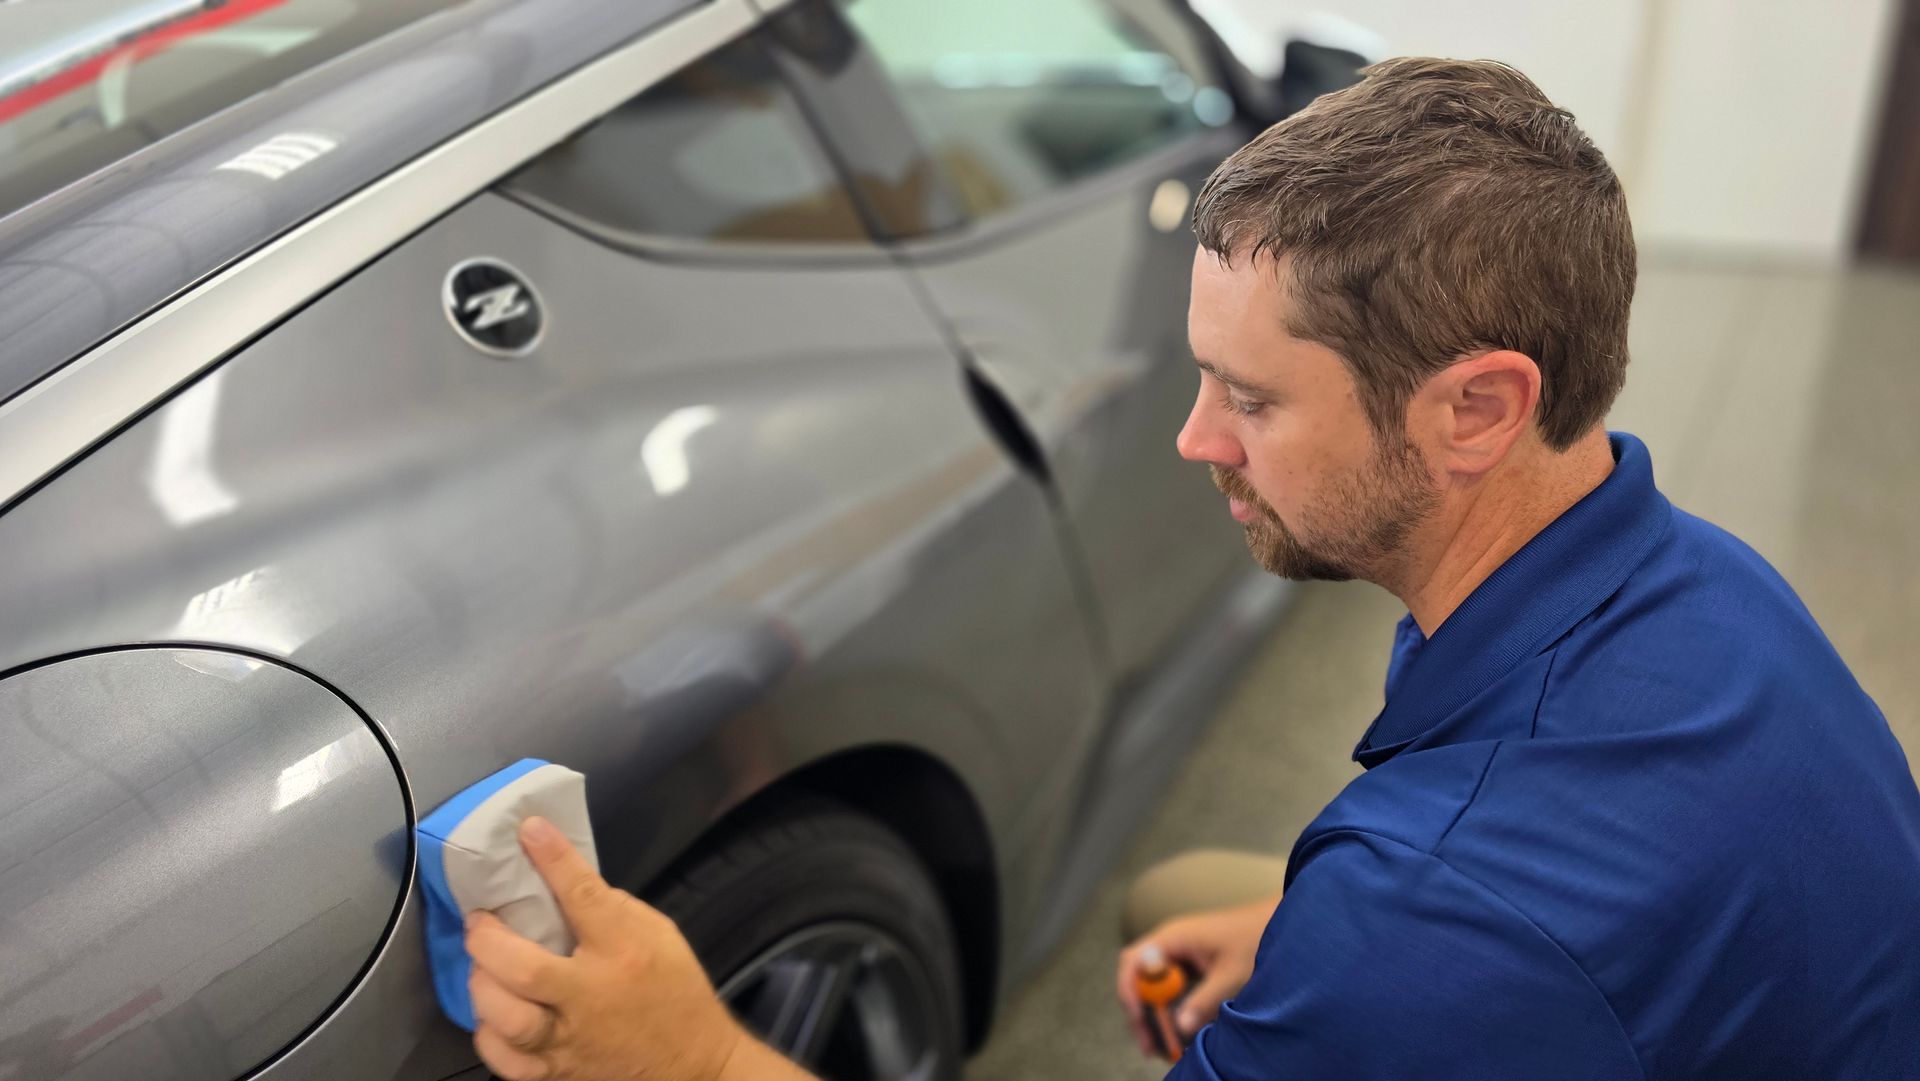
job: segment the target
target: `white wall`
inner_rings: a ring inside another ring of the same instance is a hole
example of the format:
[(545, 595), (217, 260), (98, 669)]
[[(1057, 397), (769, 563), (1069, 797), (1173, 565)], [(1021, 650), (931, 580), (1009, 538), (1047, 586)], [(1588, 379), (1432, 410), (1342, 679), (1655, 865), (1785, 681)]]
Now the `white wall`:
[(1894, 0), (1328, 0), (1311, 3), (1237, 0), (1244, 20), (1274, 34), (1316, 9), (1359, 22), (1384, 37), (1390, 53), (1501, 59), (1525, 71), (1558, 103), (1570, 109), (1623, 175), (1642, 248), (1706, 249), (1824, 261), (1843, 259), (1851, 250), (1858, 203), (1877, 127), (1896, 12)]
[(1609, 153), (1620, 143), (1627, 104), (1624, 73), (1631, 69), (1644, 19), (1641, 0), (1572, 3), (1567, 0), (1472, 0), (1468, 2), (1434, 2), (1430, 0), (1324, 0), (1314, 3), (1239, 0), (1245, 18), (1279, 29), (1316, 8), (1356, 22), (1382, 36), (1390, 53), (1501, 60), (1518, 68), (1536, 81), (1557, 103), (1574, 111), (1581, 125)]
[(1655, 16), (1663, 22), (1644, 156), (1630, 200), (1640, 227), (1664, 241), (1693, 245), (1724, 245), (1838, 259), (1850, 251), (1884, 97), (1897, 6), (1889, 0), (1679, 0)]

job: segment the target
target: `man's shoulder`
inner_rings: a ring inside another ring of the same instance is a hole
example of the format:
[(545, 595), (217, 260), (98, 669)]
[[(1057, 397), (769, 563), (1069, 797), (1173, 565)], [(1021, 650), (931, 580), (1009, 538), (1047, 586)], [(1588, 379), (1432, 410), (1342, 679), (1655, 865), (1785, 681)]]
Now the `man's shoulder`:
[(1431, 855), (1476, 796), (1498, 747), (1497, 742), (1471, 742), (1432, 748), (1401, 756), (1354, 779), (1309, 825), (1298, 840), (1290, 866), (1296, 869), (1321, 850), (1346, 844), (1386, 842)]
[(1763, 556), (1724, 528), (1675, 508), (1671, 531), (1617, 591), (1550, 648), (1552, 671), (1544, 686), (1536, 730), (1537, 737), (1643, 733), (1651, 726), (1688, 725), (1704, 714), (1738, 713), (1749, 719), (1843, 712), (1875, 716), (1872, 706), (1800, 597)]
[(1779, 570), (1754, 547), (1728, 529), (1676, 506), (1672, 508), (1672, 524), (1661, 550), (1656, 548), (1653, 570), (1666, 563), (1673, 570), (1689, 570), (1688, 592), (1701, 596), (1715, 595), (1742, 596), (1773, 608), (1775, 616), (1795, 624), (1802, 618), (1811, 623), (1806, 607)]

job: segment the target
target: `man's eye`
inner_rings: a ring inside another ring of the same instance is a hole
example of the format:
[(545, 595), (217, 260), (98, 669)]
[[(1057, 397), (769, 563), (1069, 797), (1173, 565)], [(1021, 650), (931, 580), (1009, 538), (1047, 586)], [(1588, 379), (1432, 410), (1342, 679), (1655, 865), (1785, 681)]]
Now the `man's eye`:
[(1227, 393), (1222, 398), (1223, 404), (1232, 411), (1244, 416), (1256, 415), (1264, 408), (1266, 403), (1239, 398), (1231, 393)]

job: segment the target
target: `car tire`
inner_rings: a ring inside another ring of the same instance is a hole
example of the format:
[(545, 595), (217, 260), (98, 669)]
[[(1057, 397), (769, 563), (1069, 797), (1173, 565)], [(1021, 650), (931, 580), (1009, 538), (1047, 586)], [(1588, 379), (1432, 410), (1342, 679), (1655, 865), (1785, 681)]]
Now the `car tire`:
[(677, 922), (722, 995), (744, 1022), (775, 1046), (830, 1081), (948, 1081), (960, 1077), (964, 1002), (956, 940), (941, 896), (917, 854), (887, 826), (838, 802), (809, 794), (756, 809), (695, 848), (649, 893), (651, 902)]

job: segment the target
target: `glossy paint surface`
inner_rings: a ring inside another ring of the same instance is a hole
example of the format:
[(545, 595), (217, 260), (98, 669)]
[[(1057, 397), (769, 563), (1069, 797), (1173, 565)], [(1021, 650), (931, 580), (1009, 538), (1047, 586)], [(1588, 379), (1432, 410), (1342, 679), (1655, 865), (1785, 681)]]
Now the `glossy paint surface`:
[[(504, 199), (485, 195), (333, 292), (0, 519), (5, 665), (112, 642), (215, 641), (290, 660), (333, 684), (388, 732), (422, 810), (518, 757), (538, 756), (585, 771), (604, 867), (636, 889), (726, 807), (807, 761), (853, 746), (884, 744), (922, 748), (968, 780), (1010, 867), (1027, 867), (1057, 828), (1073, 790), (1044, 779), (1082, 758), (1099, 725), (1100, 672), (1045, 496), (1005, 458), (974, 414), (953, 355), (896, 267), (807, 270), (662, 265), (597, 246)], [(464, 1063), (465, 1043), (433, 1013), (411, 914), (359, 993), (273, 1076), (437, 1076)], [(542, 291), (552, 322), (533, 355), (507, 361), (472, 350), (436, 312), (445, 270), (477, 254), (506, 259)], [(244, 919), (247, 903), (238, 897), (214, 919)]]
[(0, 680), (0, 1010), (0, 1067), (21, 1078), (137, 1077), (168, 1081), (238, 1076), (289, 1045), (351, 986), (384, 938), (406, 883), (411, 854), (407, 806), (392, 761), (366, 723), (327, 689), (279, 665), (233, 653), (177, 648), (106, 652), (57, 661)]
[[(125, 156), (13, 213), (0, 214), (0, 401), (6, 399), (202, 278), (527, 93), (694, 4), (690, 0), (475, 0), (426, 17), (354, 51), (286, 79), (151, 146), (139, 146), (137, 125), (126, 126)], [(99, 10), (90, 30), (104, 47), (120, 37), (123, 20)], [(75, 106), (86, 120), (113, 112), (110, 87), (101, 87), (99, 108)], [(120, 4), (123, 15), (157, 5)], [(57, 102), (17, 118), (23, 125)], [(88, 53), (69, 41), (67, 51), (80, 58)], [(153, 63), (175, 59), (182, 43)], [(0, 33), (14, 16), (0, 13)], [(285, 18), (263, 9), (261, 19)]]

